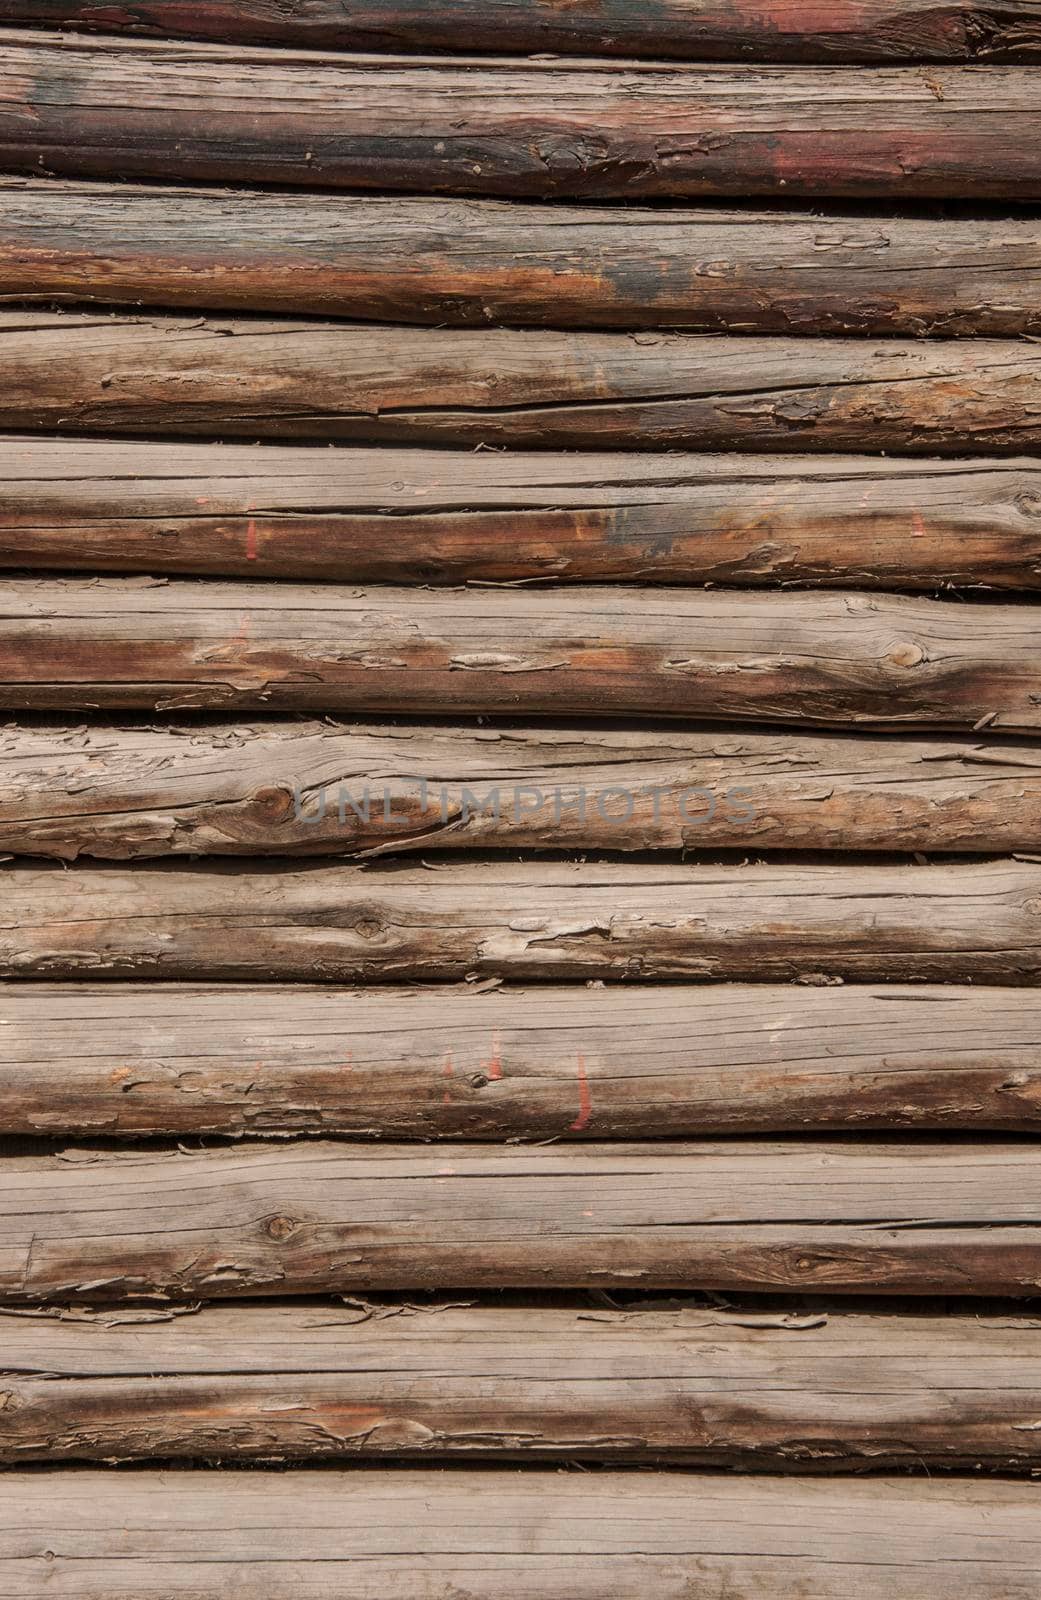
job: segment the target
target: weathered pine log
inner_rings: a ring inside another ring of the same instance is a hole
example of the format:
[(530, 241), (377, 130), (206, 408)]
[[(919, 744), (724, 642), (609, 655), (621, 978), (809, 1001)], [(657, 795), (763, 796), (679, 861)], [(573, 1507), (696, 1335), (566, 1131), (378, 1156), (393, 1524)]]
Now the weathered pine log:
[[(872, 457), (518, 453), (265, 447), (22, 438), (0, 438), (0, 564), (24, 568), (426, 583), (552, 579), (685, 583), (838, 585), (916, 590), (946, 586), (1041, 589), (1041, 468), (1033, 459), (899, 462)], [(460, 439), (483, 427), (474, 412), (453, 406), (432, 426), (429, 411), (370, 415), (376, 431)], [(407, 339), (363, 336), (386, 385), (415, 370), (417, 390), (424, 382), (424, 333), (391, 329)], [(127, 415), (157, 433), (171, 421), (165, 407), (150, 410), (148, 382), (128, 381)], [(560, 416), (582, 415), (608, 422), (613, 407), (563, 405)], [(649, 408), (621, 408), (630, 444), (644, 437), (632, 419)], [(487, 356), (493, 360), (498, 336), (466, 333)], [(364, 413), (355, 410), (347, 430), (370, 431)], [(525, 412), (496, 409), (507, 430)], [(360, 404), (377, 404), (366, 377)], [(221, 354), (243, 342), (237, 338), (216, 343)], [(219, 381), (208, 357), (204, 376)], [(551, 406), (544, 440), (555, 428)], [(32, 358), (15, 368), (32, 375)]]
[(50, 1137), (270, 1136), (319, 1134), (410, 1139), (598, 1139), (875, 1129), (1031, 1131), (1041, 1126), (1041, 997), (1028, 988), (731, 986), (503, 991), (478, 996), (454, 990), (344, 992), (335, 988), (0, 984), (0, 1125), (7, 1134)]
[(66, 301), (343, 315), (384, 322), (658, 328), (669, 326), (744, 333), (1020, 336), (1041, 333), (1041, 306), (1034, 288), (1041, 265), (1041, 222), (1035, 217), (986, 220), (816, 216), (792, 213), (569, 208), (473, 201), (151, 188), (0, 178), (0, 297), (25, 302)]
[(1036, 984), (1041, 976), (1041, 866), (1035, 860), (960, 866), (632, 865), (467, 863), (439, 869), (300, 865), (131, 867), (4, 867), (0, 908), (0, 975), (29, 978), (154, 978), (184, 980), (410, 982), (486, 977), (544, 981), (673, 979), (823, 982), (831, 979)]
[(574, 0), (564, 8), (550, 0), (457, 0), (433, 6), (422, 0), (387, 0), (346, 11), (340, 0), (208, 0), (188, 5), (175, 0), (136, 0), (132, 6), (99, 4), (97, 0), (4, 0), (1, 21), (39, 26), (66, 26), (107, 32), (319, 49), (555, 52), (688, 59), (759, 59), (769, 61), (986, 61), (1029, 60), (1041, 57), (1041, 12), (1035, 0), (1014, 0), (988, 9), (960, 0), (839, 0), (822, 9), (783, 0), (766, 11), (752, 0), (732, 0), (725, 7), (710, 0), (646, 0), (606, 8), (595, 0)]
[(222, 1590), (273, 1600), (537, 1600), (683, 1600), (702, 1594), (756, 1600), (912, 1600), (939, 1593), (949, 1600), (1036, 1600), (1038, 1554), (1037, 1485), (1027, 1483), (917, 1478), (831, 1480), (613, 1471), (593, 1473), (394, 1471), (167, 1471), (86, 1469), (74, 1472), (6, 1472), (0, 1511), (0, 1595), (6, 1600), (58, 1595), (77, 1600), (218, 1600)]
[(757, 195), (1025, 200), (1041, 184), (1041, 116), (1032, 68), (1013, 66), (910, 68), (708, 66), (488, 61), (463, 63), (427, 58), (295, 54), (251, 48), (53, 35), (7, 30), (0, 34), (0, 162), (7, 170), (78, 177), (194, 180), (523, 197), (643, 198)]
[(1025, 606), (969, 605), (890, 595), (710, 592), (673, 589), (441, 590), (127, 579), (14, 579), (0, 584), (0, 708), (32, 710), (222, 708), (314, 710), (384, 714), (518, 713), (674, 717), (819, 725), (1029, 732), (1041, 727), (1041, 655), (1037, 609)]
[(442, 1147), (308, 1142), (247, 1145), (233, 1150), (104, 1152), (80, 1148), (63, 1155), (17, 1156), (0, 1160), (0, 1301), (13, 1307), (48, 1302), (102, 1303), (456, 1288), (583, 1288), (835, 1291), (845, 1293), (1036, 1297), (1041, 1286), (1041, 1147), (1029, 1144), (734, 1142)]
[(1041, 1433), (1029, 1423), (1041, 1408), (1040, 1322), (1022, 1317), (728, 1311), (679, 1306), (614, 1312), (600, 1309), (295, 1305), (276, 1302), (262, 1306), (214, 1306), (169, 1320), (122, 1320), (119, 1312), (59, 1321), (51, 1314), (1, 1316), (4, 1405), (0, 1412), (0, 1463), (82, 1460), (291, 1460), (429, 1456), (587, 1460), (662, 1460), (748, 1469), (974, 1468), (1024, 1470), (1041, 1468)]
[[(360, 443), (479, 444), (566, 449), (675, 448), (734, 451), (893, 451), (909, 454), (1024, 454), (1041, 450), (1041, 350), (1009, 341), (866, 344), (862, 341), (500, 329), (456, 330), (295, 320), (280, 322), (0, 310), (0, 429), (319, 439)], [(550, 493), (585, 494), (584, 507), (616, 504), (621, 472), (668, 486), (670, 473), (692, 479), (692, 462), (509, 460), (447, 459), (435, 475), (429, 461), (402, 461), (401, 476), (434, 477), (446, 510), (453, 487), (468, 494), (467, 509), (492, 509), (488, 488), (516, 485), (511, 510), (547, 511)], [(163, 479), (189, 476), (171, 446), (132, 447), (115, 440), (74, 452), (71, 461), (119, 476), (149, 477), (162, 464)], [(392, 487), (410, 513), (417, 507), (378, 456), (350, 457), (328, 510), (355, 510), (341, 498), (349, 483), (364, 509), (376, 510)], [(21, 497), (31, 493), (27, 466), (36, 458), (47, 482), (72, 478), (69, 441), (41, 443), (38, 457), (13, 455), (26, 441), (1, 441), (5, 489), (13, 469)], [(243, 475), (241, 452), (213, 446), (191, 458), (197, 476)], [(270, 483), (299, 493), (308, 457), (301, 452), (269, 460)], [(799, 461), (777, 465), (705, 462), (708, 473), (827, 473)], [(306, 510), (315, 511), (329, 494), (334, 467), (312, 457)], [(908, 476), (906, 466), (857, 459), (857, 475)], [(249, 486), (237, 483), (236, 504), (249, 503)], [(327, 554), (320, 546), (311, 559), (316, 571)], [(974, 463), (983, 483), (991, 463)]]
[(339, 727), (325, 721), (184, 727), (10, 726), (0, 728), (0, 852), (72, 860), (84, 856), (115, 860), (184, 855), (349, 855), (503, 848), (637, 851), (706, 848), (1007, 854), (1036, 851), (1041, 843), (1041, 752), (1021, 743), (978, 736), (970, 740), (745, 732), (517, 729), (359, 725)]

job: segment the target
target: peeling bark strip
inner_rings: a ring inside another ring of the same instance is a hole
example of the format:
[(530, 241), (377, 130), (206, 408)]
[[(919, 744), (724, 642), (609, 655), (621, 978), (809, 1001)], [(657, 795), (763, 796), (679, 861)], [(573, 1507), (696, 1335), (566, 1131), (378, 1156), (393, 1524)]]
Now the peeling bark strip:
[(739, 333), (1017, 336), (1041, 331), (1036, 282), (1041, 266), (1041, 223), (1035, 217), (989, 221), (794, 215), (787, 213), (568, 208), (472, 201), (149, 188), (0, 178), (0, 294), (21, 301), (122, 303), (356, 316), (376, 322), (533, 325), (638, 328), (686, 327)]
[(0, 852), (73, 860), (82, 855), (114, 860), (183, 855), (348, 855), (369, 852), (555, 848), (634, 851), (714, 848), (1005, 854), (1036, 851), (1041, 835), (1041, 751), (981, 735), (968, 740), (803, 736), (794, 733), (509, 729), (505, 730), (267, 722), (190, 728), (8, 727), (0, 730)]
[(129, 977), (199, 980), (410, 982), (484, 976), (534, 980), (744, 979), (755, 982), (824, 978), (1036, 984), (1041, 976), (1041, 866), (1027, 861), (963, 866), (662, 866), (472, 863), (435, 870), (344, 866), (117, 868), (5, 867), (0, 908), (0, 974), (28, 978)]
[(1037, 1565), (1037, 1485), (1026, 1483), (911, 1478), (853, 1481), (611, 1471), (594, 1474), (412, 1471), (288, 1471), (272, 1477), (252, 1471), (7, 1472), (0, 1510), (0, 1583), (17, 1600), (54, 1594), (56, 1576), (69, 1600), (136, 1600), (159, 1593), (174, 1600), (209, 1600), (231, 1584), (261, 1600), (329, 1600), (331, 1594), (357, 1600), (589, 1600), (739, 1595), (753, 1600), (917, 1600), (934, 1592), (954, 1600), (1035, 1600)]
[(366, 589), (262, 583), (166, 583), (147, 579), (16, 579), (0, 584), (0, 708), (36, 710), (222, 708), (321, 710), (384, 714), (520, 713), (676, 717), (722, 720), (1028, 732), (1041, 727), (1041, 655), (1034, 607), (953, 604), (891, 595), (709, 592), (581, 588), (553, 592)]
[(467, 63), (371, 56), (299, 55), (198, 44), (170, 44), (5, 31), (0, 37), (0, 161), (8, 170), (85, 177), (293, 184), (308, 187), (394, 189), (494, 196), (624, 198), (758, 195), (1023, 200), (1041, 183), (1041, 118), (1032, 69), (1013, 66), (872, 69), (726, 66), (616, 67), (561, 61)]
[[(140, 317), (0, 310), (0, 429), (320, 439), (367, 443), (615, 449), (894, 451), (912, 454), (1027, 454), (1041, 450), (1041, 350), (1015, 341), (904, 342), (605, 333), (502, 329), (460, 330), (338, 323)], [(694, 489), (700, 476), (729, 475), (728, 505), (743, 474), (823, 478), (856, 473), (860, 523), (891, 510), (905, 545), (912, 514), (932, 511), (931, 496), (957, 470), (961, 496), (973, 481), (964, 464), (914, 469), (868, 457), (836, 464), (627, 460), (483, 460), (479, 457), (390, 458), (358, 452), (337, 461), (300, 451), (244, 464), (242, 449), (210, 445), (190, 456), (194, 477), (255, 476), (258, 493), (297, 495), (305, 512), (395, 509), (398, 543), (434, 500), (450, 511), (453, 487), (475, 513), (498, 506), (547, 516), (556, 492), (594, 513), (641, 487)], [(0, 441), (6, 490), (13, 472), (19, 497), (54, 495), (80, 471), (89, 476), (188, 478), (183, 449), (112, 441), (78, 448), (65, 438), (29, 448), (22, 439)], [(907, 481), (911, 502), (864, 504), (864, 480), (878, 476), (876, 491)], [(1036, 472), (1022, 513), (1034, 540), (1028, 583), (1038, 582)], [(108, 485), (112, 516), (125, 510), (129, 488)], [(316, 573), (330, 553), (307, 529)], [(234, 484), (236, 504), (250, 504), (250, 486)], [(842, 508), (826, 505), (834, 540)], [(974, 462), (984, 485), (994, 463)], [(160, 485), (134, 485), (133, 494), (156, 494)], [(772, 521), (758, 504), (757, 532)], [(32, 485), (30, 471), (37, 460), (43, 483)]]
[(846, 1144), (797, 1141), (782, 1143), (633, 1144), (517, 1147), (286, 1143), (198, 1153), (72, 1151), (66, 1156), (13, 1157), (0, 1161), (0, 1300), (13, 1305), (70, 1300), (105, 1303), (140, 1297), (178, 1300), (379, 1290), (605, 1287), (746, 1290), (793, 1289), (859, 1293), (1033, 1297), (1041, 1286), (1041, 1149), (1029, 1144)]
[(731, 1134), (877, 1129), (1036, 1131), (1041, 1125), (1041, 996), (1024, 989), (733, 986), (502, 991), (477, 997), (454, 990), (345, 992), (314, 987), (253, 988), (73, 985), (0, 985), (0, 1123), (7, 1134), (54, 1137), (319, 1134), (410, 1139), (652, 1138)]
[[(897, 462), (874, 457), (510, 453), (266, 447), (23, 438), (0, 438), (0, 562), (15, 567), (413, 583), (494, 582), (534, 578), (755, 586), (783, 583), (934, 590), (946, 584), (1037, 591), (1041, 586), (1041, 467), (1035, 459)], [(527, 413), (492, 408), (488, 424), (459, 406), (439, 412), (351, 413), (345, 430), (454, 439), (506, 435)], [(382, 378), (354, 380), (354, 405), (376, 406), (414, 375), (414, 391), (431, 378), (424, 343), (444, 336), (386, 329), (368, 343)], [(533, 406), (527, 426), (556, 444), (579, 439), (571, 417), (591, 418), (589, 440), (612, 419), (613, 406)], [(154, 412), (145, 389), (170, 377), (160, 372), (141, 384), (128, 377), (117, 428), (133, 416), (156, 433), (172, 421), (164, 405)], [(491, 364), (503, 352), (500, 335), (469, 334)], [(657, 408), (649, 404), (617, 412), (622, 419)], [(222, 353), (249, 340), (218, 341)], [(329, 431), (328, 415), (306, 425)], [(647, 439), (635, 425), (629, 443)], [(509, 333), (509, 341), (543, 338)], [(208, 356), (206, 379), (217, 378)], [(816, 341), (789, 341), (810, 350)], [(245, 368), (227, 377), (240, 384)]]
[(597, 0), (577, 0), (562, 8), (555, 0), (456, 0), (434, 6), (423, 0), (394, 0), (346, 10), (340, 0), (208, 0), (203, 4), (171, 4), (169, 0), (135, 0), (134, 6), (98, 5), (95, 0), (4, 0), (3, 22), (44, 26), (67, 25), (105, 32), (320, 49), (490, 51), (649, 56), (655, 58), (797, 61), (1011, 61), (1041, 58), (1041, 12), (1034, 0), (1013, 0), (991, 10), (960, 0), (937, 4), (918, 0), (835, 0), (824, 9), (784, 0), (765, 9), (760, 0), (731, 0), (725, 7), (710, 0), (624, 0), (606, 7)]
[(276, 1302), (263, 1308), (214, 1306), (169, 1321), (55, 1320), (48, 1316), (2, 1316), (5, 1403), (0, 1410), (0, 1462), (91, 1460), (291, 1460), (442, 1455), (484, 1458), (644, 1459), (661, 1457), (706, 1466), (833, 1468), (1037, 1468), (1041, 1463), (1041, 1432), (1028, 1421), (1041, 1413), (1040, 1323), (1028, 1318), (731, 1312), (683, 1307), (624, 1312), (537, 1308), (300, 1306)]

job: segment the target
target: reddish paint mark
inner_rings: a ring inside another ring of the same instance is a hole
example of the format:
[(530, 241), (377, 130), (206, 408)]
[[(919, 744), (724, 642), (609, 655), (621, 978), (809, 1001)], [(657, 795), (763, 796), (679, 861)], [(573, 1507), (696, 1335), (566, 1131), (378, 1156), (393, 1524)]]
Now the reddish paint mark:
[(503, 1079), (503, 1073), (501, 1055), (501, 1036), (497, 1029), (492, 1035), (491, 1058), (481, 1063), (482, 1069), (490, 1080), (497, 1081)]
[(584, 1130), (590, 1121), (592, 1106), (590, 1088), (587, 1076), (584, 1056), (578, 1055), (579, 1114), (570, 1127), (570, 1131), (579, 1132)]
[(208, 498), (204, 497), (197, 497), (195, 503), (201, 506), (207, 505), (210, 503)]
[[(443, 1075), (446, 1079), (452, 1079), (454, 1072), (451, 1053), (446, 1056), (442, 1069)], [(446, 1087), (443, 1094), (443, 1103), (447, 1105), (451, 1102), (451, 1096), (447, 1087)], [(444, 1170), (452, 1170), (450, 1169), (441, 1169)]]
[(349, 1072), (353, 1072), (353, 1056), (352, 1052), (348, 1050), (345, 1054), (343, 1062), (341, 1064), (342, 1070)]
[(246, 559), (254, 562), (257, 558), (257, 539), (255, 519), (251, 517), (247, 526), (246, 539)]
[(913, 531), (913, 537), (922, 538), (926, 537), (926, 528), (921, 513), (916, 511), (913, 515), (912, 521)]

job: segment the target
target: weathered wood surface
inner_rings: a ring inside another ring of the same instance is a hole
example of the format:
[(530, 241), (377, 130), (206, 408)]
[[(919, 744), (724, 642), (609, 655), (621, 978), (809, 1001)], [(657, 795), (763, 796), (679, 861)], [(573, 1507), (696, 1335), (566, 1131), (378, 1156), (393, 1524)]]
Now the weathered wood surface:
[[(693, 463), (475, 460), (472, 454), (445, 462), (445, 444), (573, 449), (679, 448), (716, 451), (895, 451), (907, 454), (1027, 454), (1041, 450), (1041, 350), (1011, 341), (886, 342), (509, 329), (455, 330), (297, 320), (282, 322), (0, 310), (0, 429), (289, 438), (439, 445), (441, 499), (455, 486), (481, 503), (492, 485), (528, 491), (510, 509), (546, 510), (549, 488), (570, 496), (584, 488), (588, 504), (612, 504), (621, 474), (692, 475)], [(345, 464), (340, 490), (402, 494), (380, 459), (359, 453)], [(100, 476), (107, 457), (114, 475), (125, 476), (136, 449), (117, 440), (92, 447)], [(194, 472), (221, 478), (242, 452), (211, 445)], [(175, 448), (159, 445), (146, 447), (165, 478), (177, 477)], [(907, 474), (907, 467), (857, 458), (857, 476)], [(328, 493), (332, 466), (314, 466), (314, 511)], [(825, 472), (826, 468), (748, 463), (749, 473)], [(1, 441), (5, 483), (25, 441)], [(300, 452), (283, 458), (294, 480), (300, 477), (307, 458)], [(282, 461), (271, 457), (268, 495), (281, 482)], [(738, 473), (733, 463), (709, 462), (703, 471)], [(929, 511), (928, 463), (917, 480)], [(430, 468), (430, 463), (404, 461), (404, 476)], [(21, 496), (31, 491), (25, 470), (16, 473)], [(238, 502), (249, 502), (248, 485), (236, 485)], [(85, 465), (93, 458), (88, 448), (72, 457)], [(983, 482), (990, 463), (975, 463)], [(354, 509), (333, 499), (330, 510)], [(599, 496), (588, 481), (599, 473)]]
[(0, 1123), (7, 1134), (55, 1137), (326, 1134), (409, 1139), (597, 1139), (870, 1129), (1037, 1131), (1041, 1122), (1041, 997), (1023, 988), (737, 986), (503, 991), (477, 996), (451, 989), (346, 993), (336, 988), (5, 984), (0, 987)]
[(455, 1288), (800, 1289), (850, 1293), (1036, 1297), (1041, 1286), (1041, 1147), (1027, 1143), (732, 1142), (440, 1147), (363, 1143), (274, 1143), (200, 1152), (71, 1150), (68, 1154), (0, 1159), (0, 1300), (7, 1304), (168, 1300)]
[(290, 1460), (425, 1456), (586, 1460), (653, 1459), (747, 1469), (974, 1468), (1035, 1471), (1041, 1464), (1041, 1433), (1028, 1422), (1041, 1408), (1041, 1322), (1024, 1317), (729, 1311), (678, 1306), (617, 1312), (601, 1309), (293, 1305), (213, 1306), (171, 1320), (124, 1322), (119, 1311), (94, 1319), (2, 1314), (4, 1407), (0, 1412), (0, 1462), (91, 1460)]
[(950, 1600), (1035, 1600), (1039, 1559), (1036, 1484), (926, 1478), (828, 1480), (613, 1471), (581, 1473), (296, 1470), (279, 1473), (84, 1469), (68, 1473), (6, 1472), (0, 1511), (0, 1595), (5, 1600), (60, 1594), (70, 1600), (213, 1600), (236, 1591), (265, 1600), (435, 1600), (462, 1595), (478, 1600), (683, 1600), (701, 1594), (763, 1600), (914, 1600), (939, 1592)]
[(0, 973), (6, 976), (61, 979), (77, 977), (252, 981), (403, 982), (489, 977), (531, 980), (745, 979), (752, 982), (845, 979), (1036, 984), (1041, 976), (1041, 866), (1035, 860), (983, 864), (911, 866), (521, 864), (473, 862), (439, 868), (305, 865), (106, 867), (5, 866), (0, 907)]
[(1029, 732), (1041, 727), (1041, 653), (1034, 607), (970, 605), (891, 595), (715, 592), (624, 588), (430, 590), (128, 579), (13, 579), (0, 584), (0, 708), (32, 710), (226, 708), (420, 714), (518, 713), (672, 717), (848, 726)]
[(1041, 120), (1032, 68), (1015, 66), (886, 67), (709, 66), (491, 61), (460, 63), (431, 58), (326, 55), (9, 31), (0, 33), (0, 161), (7, 170), (84, 177), (236, 182), (524, 197), (640, 198), (759, 195), (1027, 200), (1041, 181)]
[(555, 848), (636, 851), (702, 848), (969, 853), (1034, 852), (1041, 841), (1041, 751), (981, 734), (966, 740), (719, 731), (502, 729), (443, 727), (338, 726), (325, 721), (126, 728), (10, 725), (0, 729), (0, 852), (73, 860), (82, 855), (114, 860), (185, 855), (326, 855), (503, 848)]
[(434, 6), (422, 0), (393, 0), (345, 11), (339, 0), (207, 0), (201, 4), (180, 4), (175, 0), (136, 0), (132, 6), (102, 5), (95, 0), (4, 0), (2, 22), (253, 44), (335, 49), (555, 52), (699, 59), (760, 59), (770, 61), (977, 61), (1028, 60), (1041, 57), (1041, 12), (1034, 0), (1013, 0), (998, 7), (982, 8), (965, 0), (834, 0), (826, 9), (785, 1), (767, 8), (753, 0), (652, 0), (606, 7), (592, 0), (574, 0), (564, 8), (550, 0), (456, 0)]
[[(116, 571), (408, 583), (511, 582), (524, 579), (872, 587), (913, 590), (947, 586), (1041, 589), (1041, 469), (1035, 459), (901, 462), (875, 457), (510, 453), (196, 444), (22, 437), (0, 438), (0, 562), (19, 569)], [(417, 390), (429, 375), (418, 330), (386, 330), (372, 342), (384, 387), (414, 370)], [(416, 432), (437, 437), (425, 410), (389, 417), (355, 411), (347, 429)], [(141, 384), (129, 379), (126, 417), (165, 431), (170, 418), (153, 412), (144, 389), (169, 377), (159, 374)], [(452, 409), (441, 414), (445, 438), (468, 437), (483, 426), (471, 410)], [(492, 361), (499, 336), (467, 334)], [(579, 406), (585, 416), (607, 420), (612, 406)], [(366, 378), (360, 404), (378, 403)], [(478, 400), (486, 379), (458, 397)], [(218, 353), (240, 345), (239, 337), (217, 343)], [(52, 425), (76, 421), (54, 409)], [(34, 370), (30, 352), (15, 370)], [(191, 357), (184, 371), (189, 388), (194, 382)], [(503, 422), (525, 414), (500, 409)]]
[(1041, 268), (1041, 222), (1034, 216), (1001, 219), (817, 216), (787, 212), (568, 207), (422, 198), (275, 193), (71, 183), (0, 177), (0, 296), (10, 300), (196, 307), (352, 316), (377, 322), (658, 329), (669, 326), (741, 333), (1019, 336), (1041, 333), (1036, 277)]

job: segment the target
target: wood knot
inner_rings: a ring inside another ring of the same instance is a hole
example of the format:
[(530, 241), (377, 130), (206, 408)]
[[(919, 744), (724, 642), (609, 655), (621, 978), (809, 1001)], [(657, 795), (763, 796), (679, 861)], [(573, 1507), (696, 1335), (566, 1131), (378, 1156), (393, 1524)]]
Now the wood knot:
[(264, 1232), (271, 1238), (277, 1241), (284, 1241), (290, 1237), (296, 1232), (298, 1225), (294, 1219), (283, 1215), (276, 1215), (267, 1219), (264, 1224)]
[(909, 669), (921, 665), (927, 658), (925, 649), (912, 638), (895, 640), (890, 646), (884, 658), (886, 664), (899, 669)]
[(250, 797), (251, 805), (261, 812), (267, 820), (274, 821), (287, 820), (293, 805), (293, 795), (288, 789), (275, 785), (268, 785), (256, 789)]

